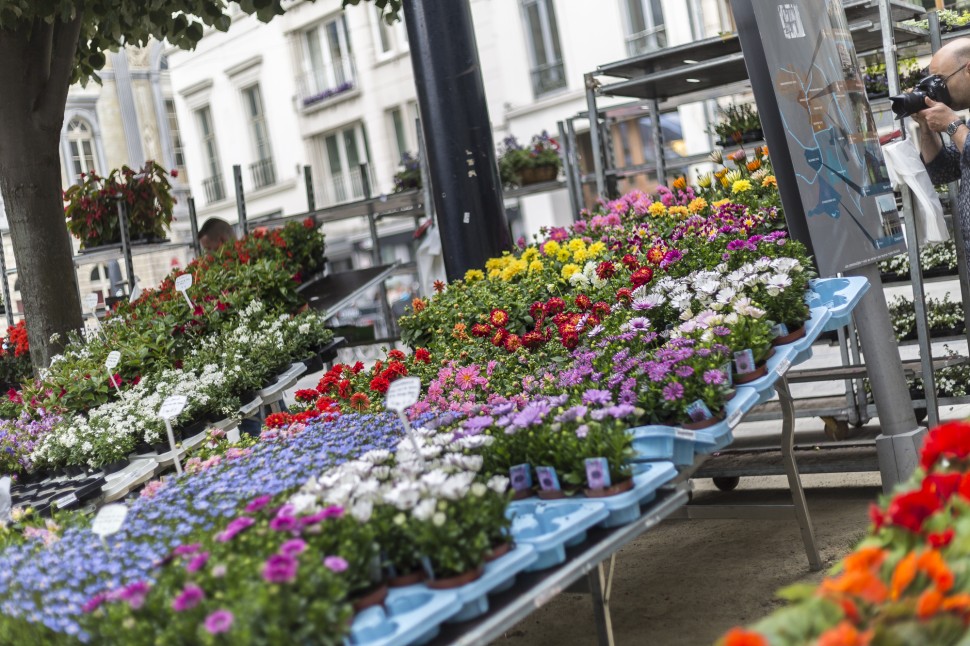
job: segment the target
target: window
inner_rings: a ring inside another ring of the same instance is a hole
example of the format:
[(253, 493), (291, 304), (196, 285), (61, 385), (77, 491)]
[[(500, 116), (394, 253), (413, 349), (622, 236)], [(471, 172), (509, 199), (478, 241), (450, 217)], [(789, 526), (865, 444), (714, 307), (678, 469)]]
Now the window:
[(666, 47), (666, 35), (661, 0), (624, 0), (628, 22), (627, 48), (629, 56), (634, 56), (661, 48)]
[(300, 82), (304, 107), (308, 106), (353, 88), (355, 84), (355, 74), (349, 37), (343, 15), (320, 24), (303, 33), (304, 60), (304, 75)]
[(176, 168), (179, 172), (181, 181), (188, 182), (185, 173), (185, 161), (183, 144), (181, 138), (176, 112), (174, 100), (166, 99), (165, 106), (167, 121), (172, 143), (173, 153), (173, 162)]
[(532, 72), (532, 82), (535, 96), (538, 96), (565, 87), (566, 83), (556, 18), (552, 0), (524, 0), (523, 4), (527, 29), (527, 34), (533, 62)]
[(394, 136), (396, 160), (399, 163), (406, 153), (411, 152), (408, 145), (408, 139), (401, 108), (392, 108), (388, 113)]
[(364, 184), (361, 172), (361, 164), (368, 162), (369, 157), (365, 133), (362, 125), (357, 124), (335, 132), (315, 137), (315, 146), (320, 165), (325, 169), (325, 183), (322, 188), (328, 202), (333, 204), (362, 199), (365, 195)]
[(67, 133), (68, 144), (70, 153), (70, 163), (69, 174), (73, 172), (73, 177), (76, 181), (82, 174), (97, 170), (97, 165), (95, 159), (95, 145), (93, 131), (90, 125), (85, 119), (75, 118), (69, 122)]
[(202, 181), (205, 194), (206, 202), (210, 204), (225, 199), (225, 190), (221, 173), (221, 167), (213, 122), (209, 105), (195, 111), (202, 142), (205, 168), (208, 177)]
[(255, 157), (256, 161), (250, 165), (250, 171), (254, 188), (260, 188), (274, 184), (276, 180), (272, 155), (260, 89), (258, 85), (254, 85), (242, 91), (247, 119)]
[(408, 41), (406, 29), (403, 20), (403, 16), (392, 25), (388, 25), (382, 14), (381, 10), (376, 5), (371, 9), (376, 33), (376, 47), (378, 58), (383, 58), (408, 49)]

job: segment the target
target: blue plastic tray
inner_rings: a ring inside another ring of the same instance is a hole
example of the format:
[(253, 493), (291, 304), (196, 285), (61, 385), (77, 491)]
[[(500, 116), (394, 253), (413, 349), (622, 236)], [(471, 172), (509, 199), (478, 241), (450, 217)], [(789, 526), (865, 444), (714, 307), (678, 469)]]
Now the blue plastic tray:
[(425, 643), (438, 635), (442, 621), (460, 611), (462, 604), (457, 591), (433, 591), (424, 586), (416, 585), (390, 591), (383, 607), (377, 606), (366, 609), (355, 617), (346, 643), (353, 646), (393, 646)]
[(809, 296), (809, 307), (824, 307), (830, 310), (831, 317), (822, 331), (831, 331), (847, 325), (851, 320), (851, 313), (870, 287), (869, 282), (863, 277), (842, 277), (838, 278), (817, 279), (810, 282), (812, 290)]
[(546, 501), (532, 499), (512, 502), (506, 510), (506, 515), (512, 522), (511, 534), (518, 545), (531, 544), (536, 550), (537, 560), (528, 567), (526, 571), (536, 571), (546, 569), (562, 563), (566, 560), (565, 547), (580, 543), (585, 540), (588, 530), (607, 518), (609, 511), (604, 504), (587, 499), (560, 501), (553, 505)]
[(638, 464), (634, 466), (634, 485), (632, 489), (621, 494), (600, 498), (586, 498), (582, 496), (569, 500), (553, 500), (545, 502), (551, 506), (566, 504), (571, 504), (576, 501), (593, 501), (603, 504), (610, 513), (598, 526), (608, 528), (628, 524), (638, 519), (640, 515), (640, 505), (653, 499), (661, 486), (676, 477), (677, 471), (673, 463), (664, 461)]
[(694, 440), (681, 437), (678, 433), (676, 428), (662, 425), (649, 425), (628, 429), (633, 438), (633, 449), (637, 455), (629, 461), (635, 463), (662, 460), (672, 461), (676, 466), (685, 466), (693, 463), (694, 455)]
[(489, 609), (488, 595), (509, 589), (514, 583), (516, 576), (538, 560), (538, 553), (532, 545), (523, 542), (503, 556), (487, 564), (483, 576), (474, 581), (454, 590), (457, 594), (462, 605), (458, 613), (447, 619), (448, 622), (468, 621), (486, 613)]

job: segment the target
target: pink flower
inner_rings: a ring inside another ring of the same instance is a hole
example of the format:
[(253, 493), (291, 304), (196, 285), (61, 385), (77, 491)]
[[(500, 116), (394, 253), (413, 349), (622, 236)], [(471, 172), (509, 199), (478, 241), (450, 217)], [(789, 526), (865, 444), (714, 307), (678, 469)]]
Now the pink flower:
[(307, 546), (306, 542), (303, 540), (298, 538), (294, 538), (283, 543), (279, 550), (281, 554), (289, 556), (295, 556), (306, 550)]
[(203, 599), (205, 595), (202, 589), (193, 584), (189, 583), (185, 587), (182, 592), (172, 601), (172, 609), (176, 612), (182, 612), (196, 607)]
[(154, 480), (145, 485), (145, 486), (141, 492), (140, 497), (150, 499), (154, 497), (160, 490), (164, 488), (166, 484), (164, 480)]
[(204, 624), (207, 631), (211, 634), (216, 634), (228, 632), (233, 624), (234, 618), (233, 614), (227, 610), (217, 610), (209, 615), (206, 619)]
[(192, 573), (196, 572), (204, 568), (210, 556), (209, 552), (201, 552), (193, 557), (187, 565), (186, 568), (187, 572)]
[(255, 522), (252, 518), (243, 516), (232, 521), (223, 532), (219, 533), (215, 539), (219, 542), (227, 542), (233, 539), (238, 534), (254, 524)]
[(248, 513), (255, 513), (263, 509), (272, 499), (270, 495), (264, 495), (258, 497), (253, 500), (246, 506), (245, 511)]
[(329, 556), (324, 559), (324, 566), (336, 573), (343, 572), (348, 569), (349, 565), (347, 561), (341, 557), (337, 556)]
[(291, 556), (283, 554), (277, 554), (269, 557), (265, 563), (262, 573), (263, 579), (269, 583), (283, 584), (284, 583), (290, 583), (296, 579), (297, 574), (298, 564), (295, 558)]

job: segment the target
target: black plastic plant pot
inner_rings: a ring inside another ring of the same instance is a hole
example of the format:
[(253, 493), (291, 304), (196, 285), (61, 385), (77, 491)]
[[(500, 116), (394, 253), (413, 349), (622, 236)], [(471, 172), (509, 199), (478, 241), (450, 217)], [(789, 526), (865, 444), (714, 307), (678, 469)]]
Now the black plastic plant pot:
[(325, 363), (319, 354), (314, 354), (302, 360), (302, 362), (306, 367), (307, 373), (311, 374), (322, 371)]
[(226, 417), (224, 414), (218, 411), (209, 411), (204, 414), (203, 420), (205, 423), (210, 424), (220, 421)]
[(256, 399), (257, 395), (256, 390), (245, 390), (239, 394), (240, 402), (244, 405), (249, 403)]
[(105, 474), (112, 474), (122, 470), (130, 464), (129, 458), (124, 458), (105, 465), (103, 467)]
[(171, 447), (167, 441), (163, 441), (156, 444), (152, 445), (153, 450), (160, 455), (168, 453), (172, 450)]
[(192, 438), (206, 431), (206, 420), (198, 420), (180, 428), (180, 434), (182, 438)]
[(134, 453), (137, 455), (147, 455), (155, 451), (152, 445), (145, 442), (142, 442), (135, 446)]
[(65, 471), (68, 477), (74, 478), (83, 474), (84, 470), (81, 466), (72, 465), (65, 467)]
[(105, 483), (105, 478), (99, 478), (81, 488), (76, 491), (76, 495), (79, 501), (83, 502), (97, 497)]
[(35, 513), (42, 517), (50, 517), (52, 512), (50, 503), (48, 502), (33, 507)]

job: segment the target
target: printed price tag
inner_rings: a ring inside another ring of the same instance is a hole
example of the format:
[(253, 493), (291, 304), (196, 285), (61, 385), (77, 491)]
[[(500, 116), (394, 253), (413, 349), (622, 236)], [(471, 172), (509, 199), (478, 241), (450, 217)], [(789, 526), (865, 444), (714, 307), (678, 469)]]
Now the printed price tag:
[(421, 387), (421, 380), (417, 377), (406, 377), (395, 381), (391, 383), (386, 395), (385, 405), (387, 409), (397, 412), (401, 412), (417, 402), (420, 395)]
[(184, 395), (172, 395), (165, 400), (158, 413), (159, 417), (165, 420), (171, 420), (178, 416), (184, 409), (187, 403), (187, 397)]
[(193, 282), (193, 275), (190, 273), (186, 273), (181, 275), (176, 278), (175, 283), (175, 287), (177, 291), (184, 292), (192, 286)]
[(83, 304), (85, 311), (93, 312), (95, 309), (99, 301), (99, 297), (97, 293), (90, 293), (85, 296), (83, 300)]
[(123, 525), (128, 512), (127, 506), (123, 504), (109, 504), (101, 508), (98, 512), (92, 524), (92, 532), (104, 538), (119, 531)]
[(690, 441), (696, 441), (697, 435), (695, 431), (679, 428), (675, 430), (675, 438)]
[(791, 366), (793, 364), (789, 358), (785, 358), (779, 362), (776, 368), (776, 371), (779, 376), (785, 375)]
[(78, 500), (75, 493), (71, 493), (55, 501), (54, 505), (60, 509), (62, 509), (67, 506), (74, 503)]
[(6, 476), (0, 479), (0, 526), (3, 526), (7, 522), (12, 506), (12, 500), (10, 491), (11, 485), (11, 478)]
[(727, 420), (728, 426), (732, 429), (739, 424), (743, 416), (743, 412), (739, 409), (733, 412), (728, 416)]
[(115, 350), (109, 353), (105, 361), (105, 366), (108, 370), (112, 370), (120, 364), (121, 355), (120, 351)]

